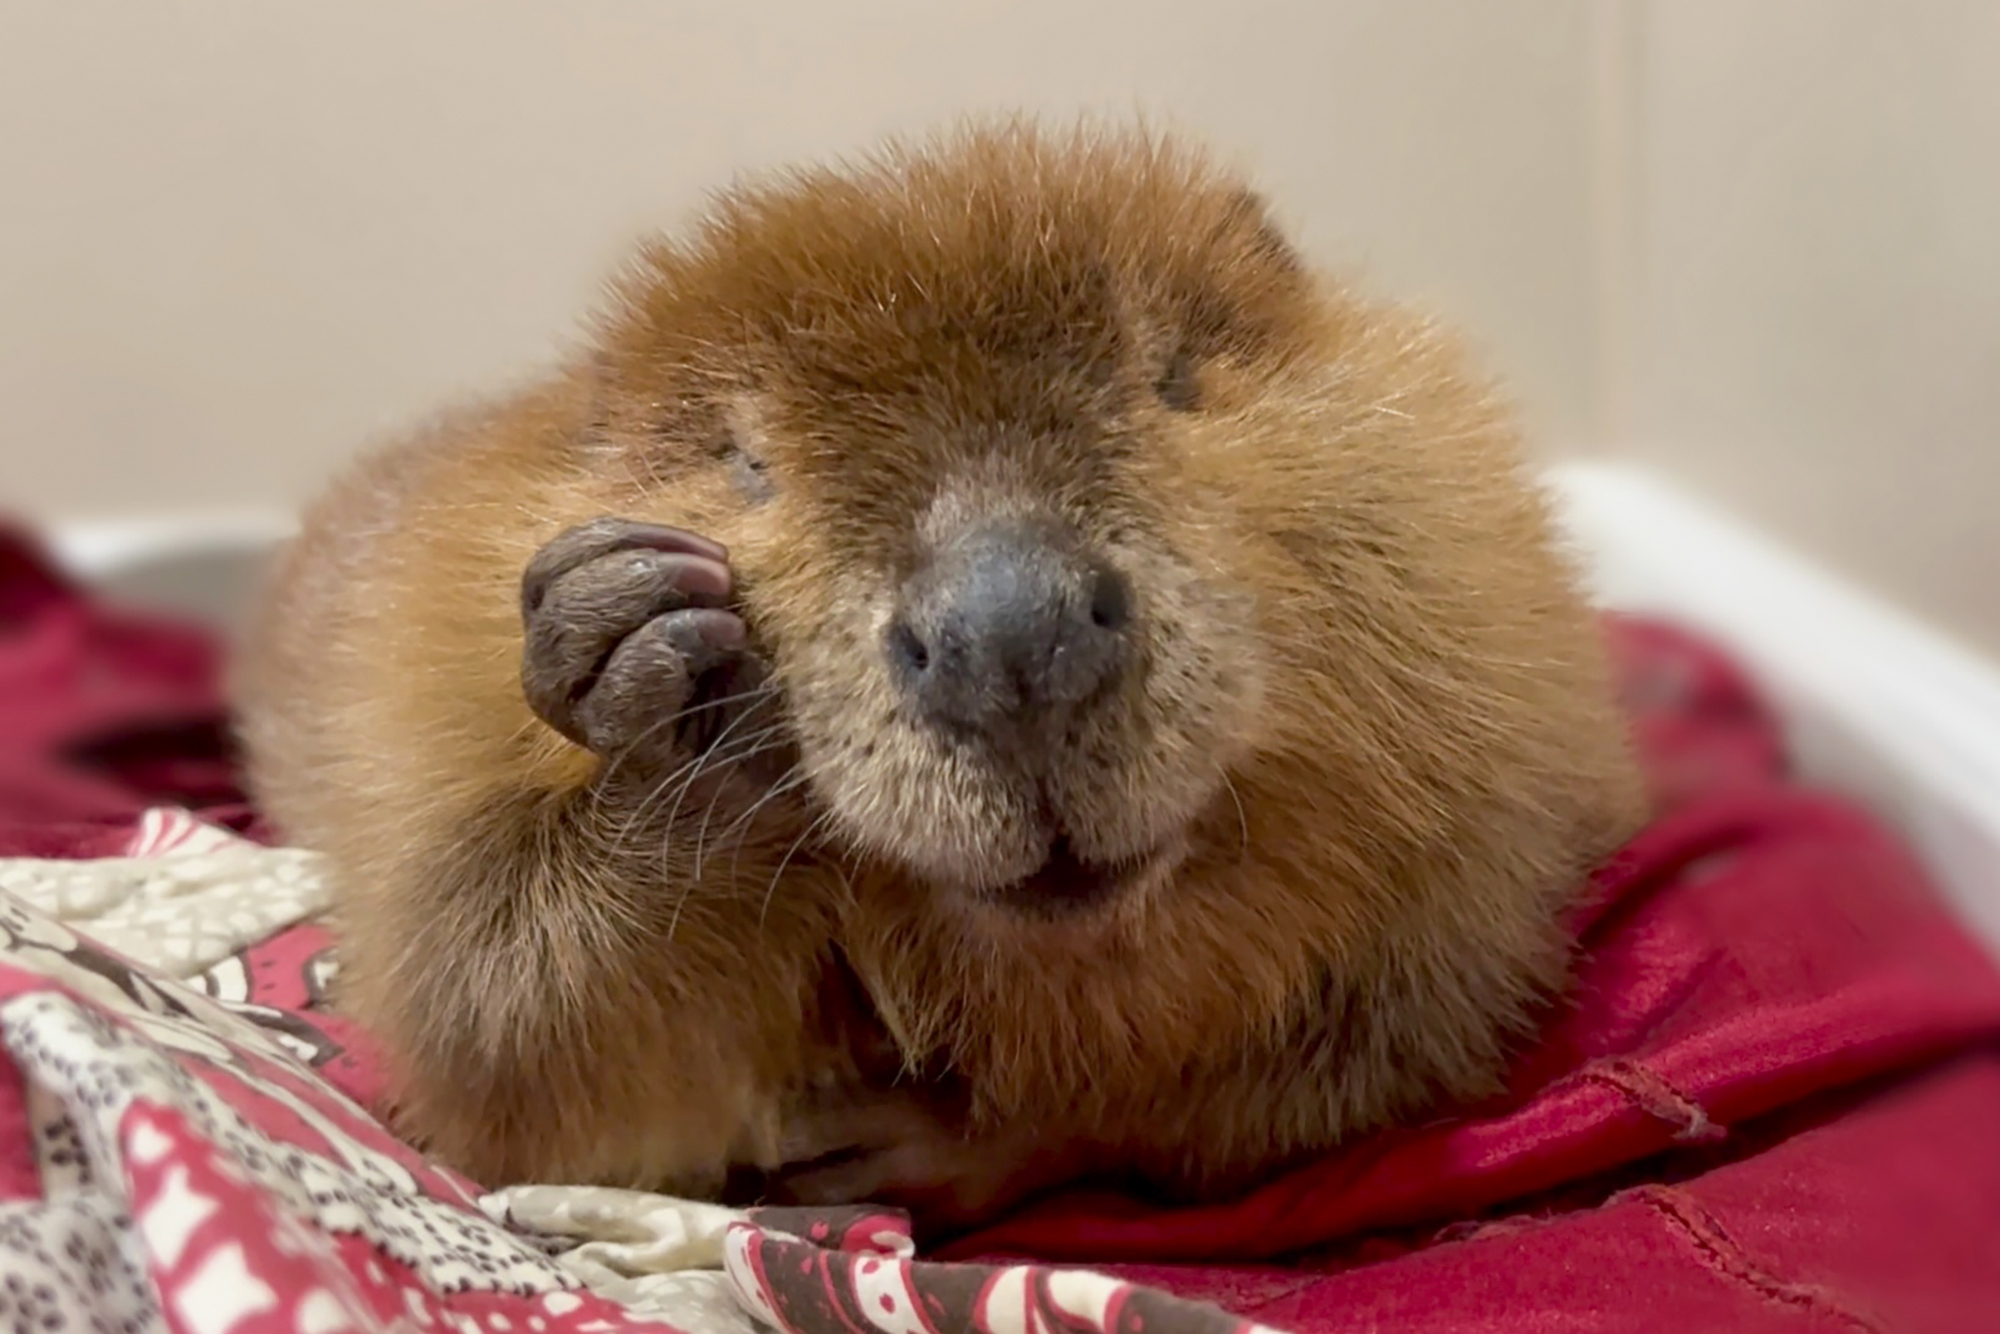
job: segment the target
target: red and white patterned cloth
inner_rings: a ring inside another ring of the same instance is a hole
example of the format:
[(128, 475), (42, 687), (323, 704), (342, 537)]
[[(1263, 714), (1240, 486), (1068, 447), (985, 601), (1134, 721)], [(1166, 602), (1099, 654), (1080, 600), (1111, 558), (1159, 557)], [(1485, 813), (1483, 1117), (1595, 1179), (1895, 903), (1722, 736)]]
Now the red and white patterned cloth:
[[(1027, 1334), (1040, 1330), (1235, 1334), (1249, 1323), (1099, 1275), (1022, 1266), (966, 1268), (917, 1261), (902, 1218), (877, 1212), (730, 1211), (626, 1192), (531, 1188), (490, 1196), (400, 1144), (361, 1105), (379, 1086), (363, 1042), (334, 1017), (316, 1013), (331, 966), (317, 928), (298, 926), (234, 955), (187, 985), (118, 956), (12, 895), (0, 898), (0, 1128), (0, 1326), (44, 1331), (165, 1329), (194, 1334), (452, 1329), (500, 1334), (608, 1334), (625, 1329), (851, 1331), (921, 1334), (944, 1328)], [(186, 817), (157, 812), (145, 820), (129, 853), (203, 858), (213, 874), (224, 837)], [(682, 1253), (651, 1276), (631, 1272), (639, 1240), (678, 1240)], [(40, 870), (76, 885), (94, 865), (19, 861), (0, 865), (19, 884)], [(283, 853), (241, 845), (244, 857), (221, 860), (222, 874)]]

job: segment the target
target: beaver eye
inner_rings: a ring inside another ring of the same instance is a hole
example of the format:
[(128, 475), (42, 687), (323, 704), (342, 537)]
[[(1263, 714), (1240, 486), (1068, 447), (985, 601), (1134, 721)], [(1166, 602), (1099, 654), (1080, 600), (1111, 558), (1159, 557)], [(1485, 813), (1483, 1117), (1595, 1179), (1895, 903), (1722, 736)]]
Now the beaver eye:
[(754, 504), (769, 499), (775, 489), (774, 479), (770, 475), (766, 458), (757, 446), (759, 420), (754, 402), (738, 401), (725, 405), (710, 445), (716, 456), (729, 467), (732, 480), (739, 492)]
[(1164, 405), (1175, 412), (1191, 412), (1200, 406), (1200, 387), (1193, 358), (1184, 351), (1173, 356), (1155, 384), (1155, 390)]
[(765, 461), (760, 457), (738, 445), (732, 445), (729, 453), (734, 482), (739, 490), (752, 502), (761, 502), (770, 498), (776, 489)]

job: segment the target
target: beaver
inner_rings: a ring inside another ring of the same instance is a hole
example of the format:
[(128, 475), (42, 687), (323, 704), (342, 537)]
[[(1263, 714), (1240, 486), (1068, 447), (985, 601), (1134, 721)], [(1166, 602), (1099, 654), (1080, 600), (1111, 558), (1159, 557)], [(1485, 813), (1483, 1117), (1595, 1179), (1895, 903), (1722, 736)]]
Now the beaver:
[(1252, 181), (1199, 144), (1150, 127), (974, 121), (845, 163), (750, 179), (720, 194), (682, 235), (642, 243), (576, 347), (545, 375), (363, 457), (311, 509), (278, 567), (244, 653), (240, 699), (253, 788), (279, 829), (324, 853), (337, 883), (341, 1003), (385, 1044), (398, 1130), (481, 1182), (590, 1181), (725, 1198), (748, 1174), (763, 1199), (900, 1202), (960, 1224), (1087, 1173), (1179, 1198), (1208, 1198), (1364, 1132), (1484, 1098), (1566, 974), (1565, 908), (1644, 813), (1591, 612), (1555, 540), (1509, 407), (1447, 331), (1308, 264)]

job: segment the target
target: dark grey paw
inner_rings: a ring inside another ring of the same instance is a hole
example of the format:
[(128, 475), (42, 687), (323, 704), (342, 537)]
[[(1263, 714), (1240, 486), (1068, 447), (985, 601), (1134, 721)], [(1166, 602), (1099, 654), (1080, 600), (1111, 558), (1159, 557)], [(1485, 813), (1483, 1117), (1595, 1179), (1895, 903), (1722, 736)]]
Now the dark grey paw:
[(520, 587), (525, 636), (521, 681), (532, 709), (554, 729), (604, 758), (620, 763), (700, 753), (714, 743), (733, 718), (732, 703), (748, 697), (758, 670), (745, 653), (747, 627), (727, 606), (734, 587), (725, 549), (690, 532), (605, 517), (565, 531), (531, 558)]

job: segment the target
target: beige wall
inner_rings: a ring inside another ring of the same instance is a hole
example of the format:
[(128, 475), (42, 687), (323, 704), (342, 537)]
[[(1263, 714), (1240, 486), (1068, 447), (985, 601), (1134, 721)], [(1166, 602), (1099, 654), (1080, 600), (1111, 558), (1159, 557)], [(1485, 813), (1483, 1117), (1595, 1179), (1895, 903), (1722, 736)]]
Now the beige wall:
[(2000, 3), (1973, 0), (1650, 0), (1640, 18), (1636, 328), (1632, 455), (1672, 471), (1846, 571), (2000, 654), (2000, 220)]
[(542, 359), (635, 231), (673, 220), (733, 170), (849, 148), (972, 107), (1166, 111), (1255, 165), (1319, 256), (1367, 266), (1381, 285), (1428, 299), (1481, 337), (1551, 451), (1595, 450), (1659, 465), (1991, 649), (2000, 650), (2000, 537), (1989, 522), (2000, 481), (2000, 5), (1986, 0), (1169, 0), (686, 4), (666, 0), (461, 4), (432, 0), (162, 0), (0, 1), (0, 501), (49, 518), (297, 499), (358, 443), (456, 395), (493, 385)]
[(68, 0), (58, 6), (0, 0), (0, 487), (0, 498), (48, 515), (295, 498), (366, 436), (541, 358), (636, 229), (672, 219), (738, 168), (845, 149), (973, 107), (1014, 106), (1164, 110), (1258, 166), (1318, 253), (1371, 266), (1383, 283), (1428, 297), (1478, 330), (1552, 439), (1583, 439), (1593, 410), (1588, 240), (1587, 6), (1579, 0), (1374, 0), (1370, 3), (853, 0), (702, 4), (647, 0), (459, 5), (434, 1)]

